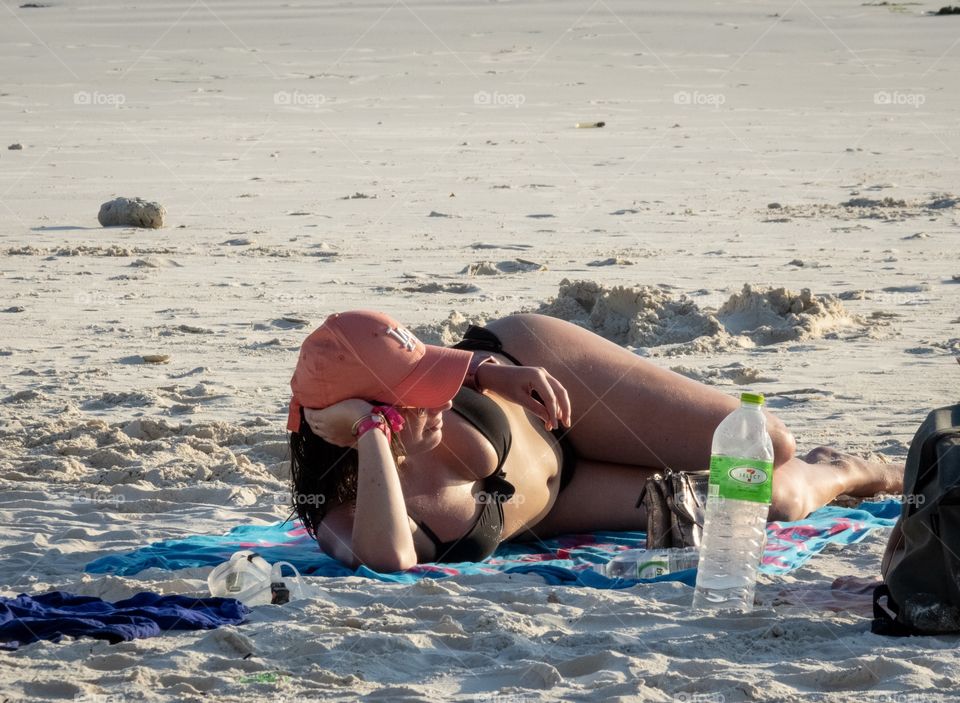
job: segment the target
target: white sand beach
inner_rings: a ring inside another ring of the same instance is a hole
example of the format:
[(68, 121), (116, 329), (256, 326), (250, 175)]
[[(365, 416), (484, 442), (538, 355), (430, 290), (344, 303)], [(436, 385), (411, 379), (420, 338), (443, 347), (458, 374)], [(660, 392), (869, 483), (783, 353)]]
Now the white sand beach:
[[(63, 590), (116, 600), (144, 590), (206, 596), (206, 569), (150, 570), (132, 578), (83, 574), (88, 561), (158, 541), (278, 521), (290, 513), (285, 419), (290, 377), (301, 340), (333, 310), (383, 309), (434, 343), (453, 342), (468, 322), (541, 309), (585, 324), (657, 362), (727, 391), (759, 390), (795, 433), (802, 453), (822, 443), (872, 458), (900, 462), (928, 409), (958, 401), (960, 344), (960, 127), (960, 17), (934, 17), (938, 2), (888, 4), (845, 0), (703, 3), (650, 1), (320, 2), (53, 0), (30, 3), (0, 2), (0, 587), (0, 596)], [(878, 532), (857, 545), (830, 549), (787, 577), (762, 577), (755, 612), (714, 616), (689, 612), (692, 589), (676, 583), (609, 591), (546, 585), (535, 576), (470, 577), (400, 586), (355, 577), (319, 580), (320, 598), (257, 608), (245, 625), (110, 644), (89, 639), (34, 643), (0, 657), (0, 690), (7, 701), (592, 701), (923, 701), (952, 699), (960, 682), (955, 637), (896, 640), (873, 635), (862, 598), (842, 611), (823, 606), (837, 577), (877, 578), (886, 535)], [(102, 228), (96, 217), (101, 204), (119, 196), (158, 201), (167, 211), (163, 229)], [(592, 317), (575, 300), (596, 300)]]

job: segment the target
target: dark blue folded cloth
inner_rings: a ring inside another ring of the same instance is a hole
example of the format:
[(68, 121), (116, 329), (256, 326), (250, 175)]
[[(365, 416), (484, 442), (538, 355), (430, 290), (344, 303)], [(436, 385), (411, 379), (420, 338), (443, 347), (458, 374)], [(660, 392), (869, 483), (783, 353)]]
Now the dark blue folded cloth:
[(238, 600), (226, 598), (195, 598), (178, 595), (162, 595), (143, 591), (130, 598), (112, 603), (96, 597), (76, 595), (60, 591), (52, 591), (36, 596), (22, 594), (14, 598), (0, 597), (0, 649), (11, 650), (41, 639), (59, 641), (63, 635), (80, 636), (85, 635), (114, 643), (139, 638), (155, 636), (166, 630), (185, 630), (212, 629), (222, 625), (242, 623), (250, 610)]

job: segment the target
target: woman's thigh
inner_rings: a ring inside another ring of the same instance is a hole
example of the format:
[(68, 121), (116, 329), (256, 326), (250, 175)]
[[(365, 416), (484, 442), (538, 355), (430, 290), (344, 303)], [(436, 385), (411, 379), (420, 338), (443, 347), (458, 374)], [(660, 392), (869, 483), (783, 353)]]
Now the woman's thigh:
[(713, 432), (724, 417), (739, 405), (736, 398), (657, 365), (589, 331), (565, 321), (540, 315), (525, 314), (512, 316), (487, 324), (488, 329), (499, 336), (505, 350), (527, 365), (544, 367), (565, 386), (571, 398), (572, 426), (568, 434), (578, 455), (590, 460), (649, 467), (691, 470), (707, 468)]

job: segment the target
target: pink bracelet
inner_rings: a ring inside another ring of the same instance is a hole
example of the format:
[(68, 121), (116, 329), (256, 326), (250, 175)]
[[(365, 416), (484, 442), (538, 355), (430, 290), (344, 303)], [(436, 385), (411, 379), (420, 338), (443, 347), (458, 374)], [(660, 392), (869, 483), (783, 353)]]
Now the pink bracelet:
[(367, 432), (373, 429), (379, 429), (383, 431), (389, 441), (391, 437), (391, 432), (386, 419), (382, 414), (375, 412), (361, 418), (354, 424), (353, 431), (353, 435), (358, 438)]
[(380, 414), (388, 425), (390, 430), (394, 432), (400, 432), (404, 427), (405, 422), (403, 416), (393, 406), (376, 406), (372, 408), (372, 412)]

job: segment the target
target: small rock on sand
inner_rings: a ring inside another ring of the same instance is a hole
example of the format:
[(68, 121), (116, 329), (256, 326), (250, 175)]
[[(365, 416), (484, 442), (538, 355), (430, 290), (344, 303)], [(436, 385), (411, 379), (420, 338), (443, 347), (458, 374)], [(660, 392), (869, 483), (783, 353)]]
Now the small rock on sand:
[(862, 197), (857, 197), (841, 203), (840, 206), (848, 208), (887, 208), (906, 207), (907, 204), (905, 200), (888, 197), (881, 199), (873, 199)]
[(939, 196), (941, 197), (936, 197), (926, 204), (926, 207), (930, 209), (942, 209), (955, 207), (960, 201), (958, 198), (946, 196)]
[(20, 403), (34, 400), (41, 399), (42, 395), (38, 392), (34, 390), (25, 390), (13, 394), (3, 399), (3, 403)]
[(612, 266), (616, 266), (633, 265), (634, 262), (629, 260), (618, 257), (613, 257), (605, 259), (590, 261), (586, 265), (591, 267)]
[(166, 211), (160, 203), (146, 201), (140, 198), (125, 198), (121, 197), (102, 204), (98, 216), (99, 223), (104, 227), (117, 226), (128, 226), (146, 228), (163, 228)]
[(170, 356), (163, 354), (145, 354), (141, 357), (145, 363), (155, 364), (159, 364), (166, 363), (170, 360)]
[(284, 316), (271, 322), (272, 327), (284, 329), (297, 329), (310, 325), (309, 320), (294, 316)]

